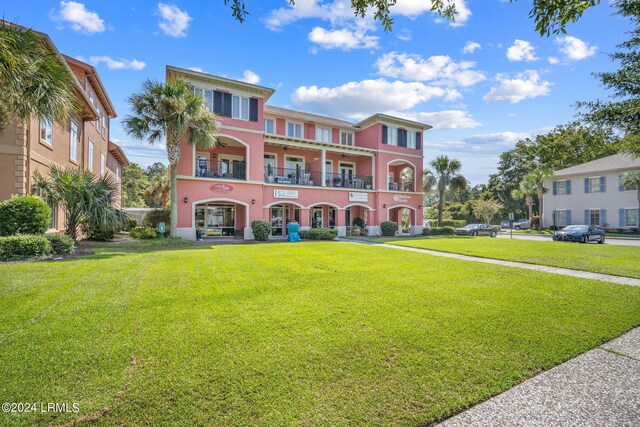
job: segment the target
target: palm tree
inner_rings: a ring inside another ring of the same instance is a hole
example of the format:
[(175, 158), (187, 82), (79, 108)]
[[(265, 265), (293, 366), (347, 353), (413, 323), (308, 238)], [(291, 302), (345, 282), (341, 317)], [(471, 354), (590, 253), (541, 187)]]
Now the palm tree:
[(209, 112), (204, 106), (202, 97), (195, 95), (192, 88), (185, 82), (181, 80), (167, 82), (166, 84), (151, 80), (145, 80), (142, 91), (129, 97), (128, 101), (133, 111), (134, 116), (128, 116), (123, 122), (124, 129), (129, 135), (137, 139), (148, 139), (151, 144), (156, 143), (166, 139), (167, 152), (170, 169), (171, 218), (170, 231), (172, 236), (176, 237), (177, 221), (177, 197), (176, 192), (177, 164), (180, 158), (180, 144), (183, 139), (201, 149), (211, 149), (216, 143), (219, 123), (215, 115)]
[(460, 191), (468, 186), (466, 178), (459, 174), (461, 167), (460, 160), (452, 159), (445, 155), (442, 155), (435, 158), (430, 164), (433, 169), (427, 169), (423, 172), (424, 176), (424, 190), (428, 192), (434, 189), (438, 192), (438, 226), (441, 226), (444, 200), (444, 195), (447, 189), (454, 191)]
[(526, 204), (528, 208), (528, 218), (530, 221), (533, 216), (533, 196), (537, 194), (538, 186), (531, 176), (525, 175), (519, 184), (519, 188), (512, 191), (512, 198), (518, 200), (524, 199)]
[(170, 187), (166, 176), (158, 176), (152, 180), (144, 191), (144, 195), (145, 199), (150, 200), (154, 203), (160, 204), (162, 208), (166, 208), (168, 199), (170, 195)]
[(640, 171), (636, 171), (632, 172), (628, 172), (623, 175), (620, 181), (624, 186), (632, 188), (635, 187), (637, 190), (637, 196), (639, 207), (640, 209)]
[(118, 189), (113, 178), (107, 175), (99, 177), (87, 171), (71, 168), (64, 169), (53, 164), (48, 171), (49, 178), (44, 178), (37, 170), (34, 174), (35, 189), (40, 192), (48, 203), (56, 208), (61, 206), (65, 213), (65, 233), (74, 239), (78, 239), (81, 225), (88, 225), (93, 229), (112, 233), (123, 227), (126, 215), (114, 208), (114, 203), (118, 195)]
[(73, 91), (75, 78), (65, 62), (48, 42), (47, 36), (0, 19), (0, 91), (2, 98), (0, 105), (0, 131), (13, 121), (17, 121), (24, 125), (33, 117), (43, 117), (51, 121), (66, 121), (70, 114), (79, 112), (79, 102)]
[(552, 171), (544, 167), (538, 167), (527, 174), (522, 179), (525, 180), (530, 181), (534, 186), (535, 184), (536, 194), (538, 198), (539, 206), (539, 211), (540, 223), (539, 228), (542, 229), (544, 228), (543, 223), (543, 219), (542, 215), (543, 211), (543, 195), (546, 190), (544, 187), (544, 181), (552, 175)]

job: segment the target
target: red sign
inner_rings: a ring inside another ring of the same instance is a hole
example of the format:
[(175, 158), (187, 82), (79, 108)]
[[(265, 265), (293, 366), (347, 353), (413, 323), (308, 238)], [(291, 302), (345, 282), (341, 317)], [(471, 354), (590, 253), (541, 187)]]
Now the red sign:
[(223, 183), (221, 184), (213, 184), (210, 188), (213, 192), (218, 193), (228, 193), (232, 191), (233, 191), (233, 186)]

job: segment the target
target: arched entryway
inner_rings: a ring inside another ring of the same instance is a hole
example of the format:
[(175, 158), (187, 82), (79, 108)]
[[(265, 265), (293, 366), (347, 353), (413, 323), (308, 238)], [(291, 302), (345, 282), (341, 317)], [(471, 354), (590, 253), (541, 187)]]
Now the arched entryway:
[(391, 221), (396, 222), (398, 226), (398, 234), (410, 234), (416, 225), (416, 209), (408, 206), (402, 205), (397, 206), (393, 206), (388, 209), (388, 220)]
[(398, 159), (388, 162), (387, 169), (388, 190), (393, 191), (411, 192), (415, 191), (416, 185), (416, 167), (406, 160)]
[(203, 177), (238, 180), (248, 180), (250, 146), (244, 142), (237, 138), (228, 135), (220, 134), (218, 137), (218, 142), (214, 147), (209, 150), (201, 150), (195, 149), (195, 176), (199, 177)]
[(337, 205), (330, 203), (319, 203), (309, 206), (309, 224), (311, 228), (335, 228), (343, 223), (343, 218), (339, 218), (339, 213), (340, 209)]
[(204, 238), (234, 237), (237, 233), (241, 233), (244, 228), (248, 226), (248, 215), (249, 209), (246, 203), (231, 199), (215, 198), (195, 202), (193, 216), (194, 226), (201, 231)]
[(271, 224), (271, 236), (276, 237), (285, 237), (287, 234), (286, 226), (289, 222), (294, 220), (300, 223), (301, 219), (302, 205), (292, 202), (275, 202), (268, 206), (267, 205), (268, 213), (268, 217)]
[(352, 204), (345, 207), (344, 211), (345, 219), (346, 232), (357, 234), (364, 233), (370, 221), (370, 214), (369, 216), (370, 207), (360, 204)]

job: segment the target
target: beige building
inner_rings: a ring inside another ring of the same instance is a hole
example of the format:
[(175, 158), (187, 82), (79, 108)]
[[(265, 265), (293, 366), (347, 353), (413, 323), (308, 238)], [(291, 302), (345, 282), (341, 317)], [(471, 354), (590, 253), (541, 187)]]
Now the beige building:
[[(46, 176), (49, 166), (54, 164), (64, 168), (71, 167), (87, 170), (100, 175), (112, 175), (121, 190), (122, 167), (129, 163), (119, 146), (109, 140), (110, 119), (116, 117), (116, 112), (94, 67), (72, 58), (60, 54), (47, 35), (41, 34), (63, 62), (75, 76), (73, 89), (80, 103), (82, 113), (64, 122), (51, 122), (43, 118), (34, 117), (26, 124), (11, 124), (0, 132), (0, 201), (4, 201), (14, 195), (24, 195), (32, 193), (33, 174), (37, 171)], [(51, 228), (61, 230), (65, 224), (60, 212), (54, 212)]]

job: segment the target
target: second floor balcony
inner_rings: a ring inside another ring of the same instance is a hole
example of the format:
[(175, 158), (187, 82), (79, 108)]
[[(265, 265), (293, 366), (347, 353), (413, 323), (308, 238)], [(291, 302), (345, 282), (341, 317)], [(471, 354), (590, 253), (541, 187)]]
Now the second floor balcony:
[(225, 179), (246, 180), (246, 163), (243, 161), (237, 161), (221, 160), (217, 161), (207, 160), (203, 158), (198, 158), (196, 166), (196, 177), (218, 178)]
[(290, 185), (301, 185), (305, 186), (343, 188), (352, 189), (373, 189), (373, 180), (372, 176), (358, 176), (350, 174), (325, 172), (324, 177), (324, 186), (323, 183), (323, 176), (322, 171), (317, 171), (307, 170), (300, 167), (296, 168), (278, 168), (269, 166), (264, 168), (264, 180), (266, 183)]

